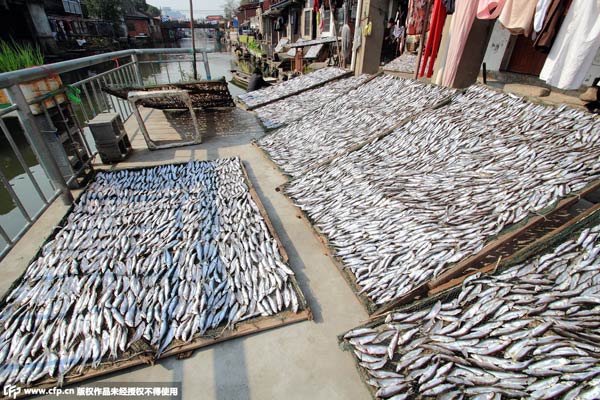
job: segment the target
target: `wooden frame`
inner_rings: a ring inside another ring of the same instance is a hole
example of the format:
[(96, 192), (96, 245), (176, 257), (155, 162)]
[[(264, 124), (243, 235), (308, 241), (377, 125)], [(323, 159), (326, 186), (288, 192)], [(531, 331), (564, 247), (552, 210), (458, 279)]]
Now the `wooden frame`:
[[(441, 276), (418, 286), (406, 294), (379, 307), (367, 297), (363, 295), (358, 295), (360, 289), (353, 274), (346, 270), (341, 260), (335, 256), (333, 248), (330, 244), (327, 236), (317, 228), (312, 220), (305, 212), (294, 205), (303, 219), (309, 223), (318, 239), (324, 246), (326, 252), (372, 318), (382, 315), (392, 309), (408, 303), (421, 297), (425, 297), (437, 287), (443, 285), (448, 281), (462, 275), (477, 262), (482, 260), (494, 251), (500, 248), (510, 241), (544, 224), (546, 220), (575, 204), (580, 198), (600, 189), (600, 180), (588, 184), (586, 188), (559, 201), (556, 205), (548, 207), (544, 212), (530, 215), (524, 220), (506, 227), (494, 238), (489, 241), (481, 251), (447, 268)], [(328, 163), (342, 156), (357, 150), (374, 141), (382, 138), (390, 134), (399, 127), (422, 114), (423, 111), (401, 121), (393, 127), (378, 133), (343, 152), (322, 161), (304, 172), (312, 170)], [(268, 153), (253, 142), (261, 150), (265, 158), (269, 159), (282, 174), (288, 178), (287, 182), (275, 189), (283, 192), (294, 178), (282, 171), (271, 159)], [(451, 103), (454, 96), (465, 90), (458, 90), (455, 94), (443, 99), (428, 109), (435, 110)], [(488, 89), (501, 93), (505, 92), (493, 88)], [(536, 104), (548, 105), (537, 100)], [(523, 101), (528, 101), (528, 98), (523, 98)]]
[[(149, 150), (165, 149), (190, 145), (194, 145), (202, 143), (202, 136), (198, 124), (189, 93), (184, 90), (157, 90), (155, 91), (133, 91), (128, 93), (128, 100), (131, 104), (133, 113), (135, 116), (142, 134)], [(164, 97), (179, 97), (188, 107), (193, 124), (195, 133), (193, 140), (187, 141), (182, 140), (163, 144), (158, 144), (152, 140), (149, 134), (144, 121), (139, 111), (137, 104), (140, 101), (146, 98)]]
[[(195, 339), (188, 343), (175, 341), (158, 357), (154, 357), (157, 350), (142, 339), (132, 345), (130, 350), (121, 355), (120, 359), (113, 361), (103, 361), (98, 368), (93, 368), (88, 365), (82, 373), (72, 373), (64, 377), (63, 386), (74, 384), (137, 366), (147, 364), (152, 365), (158, 360), (169, 357), (182, 355), (181, 359), (190, 357), (194, 350), (229, 340), (304, 321), (311, 321), (313, 317), (310, 307), (294, 276), (290, 276), (289, 281), (299, 301), (299, 312), (286, 311), (267, 317), (256, 317), (236, 324), (235, 329), (225, 331), (222, 325), (207, 332), (202, 336), (196, 335)], [(240, 160), (244, 181), (248, 188), (251, 197), (254, 201), (270, 233), (276, 242), (285, 263), (288, 264), (288, 256), (249, 177), (242, 161)], [(80, 200), (82, 195), (87, 192), (87, 187), (70, 208), (52, 233), (45, 241), (30, 262), (38, 258), (45, 244), (52, 240), (60, 230), (75, 206)], [(105, 172), (134, 171), (168, 165), (182, 165), (188, 162), (155, 165), (126, 168), (115, 168), (108, 170), (100, 170)], [(57, 386), (57, 379), (45, 379), (27, 387), (40, 388), (51, 388)], [(7, 297), (23, 278), (27, 270), (20, 276), (9, 288), (0, 301), (0, 308), (5, 305)], [(214, 160), (194, 160), (202, 162), (209, 162)]]
[[(475, 271), (473, 273), (481, 272), (486, 273), (506, 270), (506, 269), (523, 262), (532, 257), (539, 255), (548, 251), (559, 245), (564, 240), (573, 237), (586, 228), (591, 227), (600, 223), (600, 204), (597, 204), (582, 214), (570, 219), (569, 221), (552, 231), (515, 253), (510, 258), (500, 262), (493, 269), (486, 268)], [(466, 276), (464, 276), (462, 280), (451, 286), (442, 289), (438, 291), (430, 297), (421, 301), (411, 303), (395, 310), (398, 312), (412, 312), (431, 305), (439, 300), (443, 301), (446, 299), (456, 296), (460, 290), (460, 285)], [(360, 361), (352, 351), (351, 356), (353, 360), (361, 378), (374, 399), (378, 398), (375, 396), (376, 390), (365, 382), (371, 377), (365, 368), (360, 365)], [(368, 328), (382, 324), (385, 319), (385, 315), (379, 315), (366, 323), (358, 327)], [(338, 342), (342, 351), (347, 351), (351, 350), (351, 346), (348, 341), (343, 338), (345, 334), (357, 328), (351, 330), (338, 335)]]

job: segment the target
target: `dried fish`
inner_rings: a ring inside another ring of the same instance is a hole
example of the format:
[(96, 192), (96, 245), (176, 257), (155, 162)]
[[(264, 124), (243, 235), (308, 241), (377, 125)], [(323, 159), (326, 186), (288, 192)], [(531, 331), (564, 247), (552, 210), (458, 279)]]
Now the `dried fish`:
[[(444, 108), (426, 111), (385, 137), (312, 170), (291, 182), (285, 191), (326, 236), (345, 267), (354, 274), (363, 294), (377, 304), (384, 304), (405, 294), (443, 272), (450, 266), (481, 250), (489, 239), (496, 236), (506, 227), (550, 207), (563, 197), (579, 190), (600, 177), (600, 121), (591, 114), (563, 107), (555, 108), (530, 103), (506, 94), (476, 86)], [(550, 283), (546, 277), (530, 276), (531, 285), (546, 285)], [(559, 311), (570, 305), (560, 298), (548, 306)], [(576, 305), (583, 305), (590, 300), (579, 298)], [(472, 310), (473, 317), (479, 310)]]
[(405, 53), (393, 60), (383, 66), (383, 71), (406, 73), (414, 73), (417, 62), (417, 56), (406, 52)]
[(357, 87), (366, 81), (370, 76), (366, 74), (333, 81), (317, 88), (306, 91), (296, 95), (259, 108), (255, 109), (256, 114), (263, 124), (268, 129), (273, 129), (278, 128), (293, 121), (301, 119), (305, 115), (317, 109), (321, 110), (326, 107), (331, 102)]
[[(543, 399), (556, 398), (597, 398), (600, 381), (600, 352), (589, 351), (590, 343), (582, 328), (591, 320), (600, 319), (600, 310), (596, 304), (589, 303), (574, 312), (557, 315), (550, 309), (533, 310), (528, 304), (517, 304), (511, 300), (524, 287), (529, 287), (528, 279), (542, 275), (548, 277), (550, 284), (546, 287), (539, 287), (533, 298), (534, 302), (551, 293), (574, 305), (578, 296), (588, 292), (593, 299), (600, 299), (600, 251), (600, 224), (579, 236), (587, 235), (592, 238), (584, 243), (576, 237), (564, 243), (574, 247), (570, 253), (564, 253), (557, 247), (544, 254), (490, 276), (480, 276), (465, 281), (459, 291), (464, 294), (462, 298), (451, 292), (440, 302), (427, 304), (419, 313), (428, 312), (440, 325), (431, 332), (423, 328), (429, 322), (421, 319), (416, 326), (417, 334), (410, 340), (417, 343), (413, 350), (407, 350), (411, 343), (406, 346), (395, 346), (394, 338), (407, 334), (409, 328), (398, 328), (413, 314), (406, 311), (391, 312), (386, 320), (368, 328), (357, 328), (349, 333), (353, 340), (347, 341), (359, 359), (372, 344), (361, 338), (387, 337), (378, 347), (387, 344), (395, 349), (392, 354), (386, 353), (371, 355), (369, 363), (361, 364), (375, 387), (377, 398), (385, 398), (392, 394), (411, 394), (413, 399), (448, 394), (448, 398), (491, 398), (495, 397)], [(522, 321), (517, 313), (510, 322), (499, 319), (499, 315), (492, 315), (474, 325), (465, 320), (462, 324), (470, 327), (462, 336), (441, 341), (439, 331), (449, 325), (435, 309), (456, 310), (463, 316), (470, 309), (483, 309), (491, 301), (496, 301), (527, 312), (527, 323), (518, 323), (516, 332), (522, 333), (517, 340), (484, 326), (498, 321), (503, 326)], [(564, 280), (580, 279), (583, 275), (591, 275), (582, 285), (573, 290), (566, 286)], [(485, 330), (485, 337), (467, 340), (462, 339), (477, 329)], [(560, 350), (551, 352), (544, 349), (549, 343), (557, 345)], [(516, 360), (514, 356), (518, 348), (526, 348)], [(384, 361), (384, 366), (375, 370), (370, 369), (370, 365), (377, 365)], [(482, 355), (480, 349), (488, 349), (487, 355)], [(393, 380), (380, 378), (393, 375)], [(569, 327), (563, 328), (561, 324), (566, 322)], [(402, 382), (411, 382), (403, 387)], [(473, 289), (481, 286), (481, 291)], [(363, 343), (357, 347), (356, 341)], [(484, 292), (490, 295), (479, 296)]]
[(236, 158), (100, 173), (81, 197), (54, 239), (44, 246), (39, 257), (30, 264), (19, 283), (8, 295), (0, 314), (0, 383), (5, 384), (28, 384), (44, 377), (55, 376), (59, 383), (72, 371), (119, 358), (141, 339), (160, 356), (175, 341), (188, 342), (202, 335), (218, 336), (226, 329), (233, 329), (238, 322), (257, 316), (270, 316), (285, 310), (297, 311), (301, 305), (290, 278), (293, 272), (285, 263), (246, 185), (240, 159)]
[(424, 107), (432, 106), (441, 100), (455, 93), (454, 90), (388, 75), (375, 78), (331, 102), (322, 108), (311, 113), (302, 118), (266, 135), (257, 141), (259, 145), (283, 171), (294, 177), (302, 176), (305, 171), (324, 159), (337, 155), (387, 129), (393, 128), (398, 123), (421, 112)]
[(246, 93), (238, 96), (239, 101), (249, 107), (255, 108), (269, 102), (274, 101), (304, 90), (309, 89), (341, 76), (348, 73), (346, 70), (335, 67), (329, 67), (320, 69), (308, 74), (297, 77), (279, 84), (255, 91)]

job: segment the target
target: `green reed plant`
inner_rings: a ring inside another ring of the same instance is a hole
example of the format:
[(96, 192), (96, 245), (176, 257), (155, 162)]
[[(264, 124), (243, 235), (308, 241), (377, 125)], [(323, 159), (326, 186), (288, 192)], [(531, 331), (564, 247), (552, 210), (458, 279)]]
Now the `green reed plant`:
[(9, 41), (0, 40), (0, 72), (6, 72), (13, 71), (33, 66), (42, 65), (44, 62), (43, 55), (40, 48), (36, 45), (33, 45), (29, 43), (21, 44), (14, 41), (8, 42)]

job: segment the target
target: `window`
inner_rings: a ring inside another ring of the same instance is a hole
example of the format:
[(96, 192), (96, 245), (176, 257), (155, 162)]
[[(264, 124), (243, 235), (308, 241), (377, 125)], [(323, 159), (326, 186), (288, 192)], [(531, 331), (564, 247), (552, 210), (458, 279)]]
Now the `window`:
[(322, 36), (325, 37), (333, 36), (333, 34), (331, 31), (331, 15), (332, 13), (330, 9), (325, 9), (324, 12), (324, 23), (323, 27)]
[(64, 0), (62, 1), (64, 9), (65, 12), (75, 14), (82, 15), (80, 0)]
[(302, 20), (303, 28), (303, 37), (306, 38), (311, 39), (312, 37), (312, 10), (310, 9), (306, 9), (308, 10), (304, 10), (303, 21)]

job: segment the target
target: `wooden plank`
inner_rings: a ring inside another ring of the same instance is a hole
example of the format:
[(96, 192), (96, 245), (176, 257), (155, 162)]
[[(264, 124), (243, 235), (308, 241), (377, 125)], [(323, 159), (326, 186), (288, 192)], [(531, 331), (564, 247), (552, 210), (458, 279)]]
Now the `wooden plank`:
[(394, 309), (401, 305), (407, 304), (415, 300), (420, 297), (426, 297), (428, 292), (427, 282), (423, 284), (419, 285), (404, 295), (389, 302), (380, 307), (376, 310), (370, 315), (369, 319), (374, 319)]
[[(260, 147), (257, 142), (253, 140), (252, 142), (251, 140), (251, 145), (258, 149), (262, 155), (279, 173), (285, 177), (287, 181), (289, 181), (294, 178), (293, 177), (289, 175), (284, 171), (272, 160), (267, 151)], [(276, 191), (280, 191), (281, 185), (276, 188)]]
[(226, 331), (218, 337), (214, 338), (205, 338), (201, 337), (190, 343), (183, 343), (173, 345), (158, 358), (161, 359), (173, 356), (190, 351), (213, 345), (214, 344), (260, 332), (308, 320), (312, 320), (312, 312), (307, 308), (295, 314), (289, 311), (253, 321), (251, 320), (247, 322), (237, 325), (235, 330), (231, 331)]
[[(276, 242), (279, 250), (285, 263), (289, 265), (289, 257), (285, 248), (266, 211), (263, 204), (250, 179), (243, 161), (240, 159), (241, 168), (244, 175), (245, 182), (249, 189), (250, 194), (266, 224), (269, 231)], [(313, 320), (312, 312), (304, 295), (294, 275), (288, 278), (293, 287), (300, 302), (301, 308), (308, 311), (308, 320)]]
[[(579, 199), (599, 189), (600, 189), (600, 181), (596, 181), (589, 185), (579, 193), (561, 200), (556, 207), (543, 215), (536, 215), (532, 217), (523, 225), (514, 230), (512, 225), (506, 228), (501, 236), (489, 243), (478, 253), (459, 262), (435, 279), (432, 279), (403, 296), (387, 303), (376, 311), (371, 317), (372, 318), (382, 315), (400, 306), (413, 301), (420, 297), (425, 297), (440, 291), (432, 290), (437, 287), (451, 287), (463, 281), (465, 277), (472, 274), (464, 274), (475, 264), (483, 260), (491, 253), (505, 245), (508, 242), (538, 226), (544, 223), (548, 218), (577, 203)], [(488, 272), (494, 270), (494, 265), (487, 265), (480, 270), (483, 272)]]
[[(104, 362), (97, 368), (88, 367), (85, 371), (80, 374), (71, 375), (64, 378), (63, 386), (66, 386), (111, 374), (130, 368), (142, 365), (154, 365), (157, 360), (175, 356), (233, 339), (304, 321), (311, 320), (312, 316), (310, 309), (305, 309), (295, 314), (290, 311), (270, 317), (265, 317), (252, 320), (237, 324), (235, 329), (230, 331), (226, 331), (221, 335), (215, 338), (205, 337), (199, 337), (191, 342), (171, 345), (166, 351), (157, 358), (155, 358), (153, 349), (135, 353), (124, 359), (113, 361)], [(43, 388), (51, 388), (57, 386), (57, 381), (54, 379), (48, 379), (28, 387)]]
[(505, 266), (515, 264), (515, 260), (522, 259), (524, 254), (533, 249), (546, 247), (551, 241), (563, 232), (568, 230), (600, 211), (600, 204), (594, 204), (594, 205), (571, 219), (559, 227), (552, 230), (528, 245), (524, 248), (517, 251), (510, 256), (503, 260), (499, 260), (495, 263), (490, 263), (479, 269), (475, 270), (437, 286), (429, 288), (428, 295), (431, 296), (458, 286), (468, 277), (477, 273), (486, 273), (493, 272), (497, 269), (499, 265)]
[[(573, 218), (568, 222), (539, 239), (535, 244), (531, 244), (521, 251), (512, 256), (512, 260), (506, 260), (498, 266), (491, 264), (484, 268), (493, 270), (497, 268), (500, 271), (522, 262), (529, 258), (542, 254), (555, 247), (566, 239), (574, 237), (583, 229), (596, 225), (600, 222), (600, 204), (596, 204), (581, 214)], [(360, 361), (352, 351), (352, 347), (346, 339), (344, 339), (344, 335), (352, 330), (359, 328), (371, 328), (385, 322), (385, 315), (381, 315), (376, 318), (372, 319), (361, 325), (343, 333), (338, 336), (338, 341), (340, 348), (344, 351), (349, 351), (357, 369), (364, 382), (371, 377), (365, 368), (360, 365)], [(439, 286), (432, 295), (422, 302), (406, 305), (397, 310), (400, 312), (414, 312), (415, 310), (430, 306), (438, 300), (444, 301), (444, 299), (457, 294), (460, 289), (457, 285), (443, 290)], [(371, 386), (367, 385), (371, 394), (376, 398), (374, 394), (375, 390)]]
[(257, 205), (258, 209), (266, 224), (269, 231), (275, 240), (277, 244), (279, 250), (283, 258), (284, 262), (288, 263), (289, 258), (287, 253), (276, 231), (273, 226), (263, 205), (250, 179), (244, 164), (243, 161), (240, 161), (246, 185), (248, 186), (250, 194), (252, 198)]
[(375, 311), (376, 307), (375, 303), (371, 301), (368, 297), (359, 293), (361, 289), (356, 281), (356, 277), (346, 269), (341, 259), (335, 255), (333, 248), (325, 234), (317, 227), (306, 213), (298, 207), (286, 196), (295, 209), (298, 211), (298, 218), (304, 220), (311, 229), (316, 238), (323, 246), (324, 252), (331, 260), (341, 275), (350, 287), (355, 295), (360, 304), (364, 307), (368, 314), (370, 314)]

